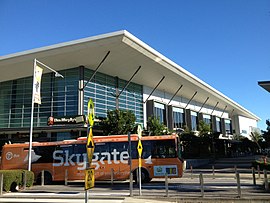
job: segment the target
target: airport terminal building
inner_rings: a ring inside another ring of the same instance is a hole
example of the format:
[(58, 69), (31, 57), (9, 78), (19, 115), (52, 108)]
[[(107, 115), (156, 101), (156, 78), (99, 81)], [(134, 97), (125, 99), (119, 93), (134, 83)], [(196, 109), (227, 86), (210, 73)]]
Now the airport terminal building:
[[(87, 114), (87, 105), (89, 98), (93, 99), (95, 106), (95, 113), (98, 118), (105, 118), (108, 110), (119, 109), (131, 110), (135, 113), (137, 121), (145, 127), (149, 116), (155, 116), (170, 129), (181, 129), (186, 125), (193, 131), (198, 132), (198, 124), (201, 119), (210, 124), (214, 132), (220, 132), (220, 138), (231, 139), (233, 134), (248, 136), (253, 129), (257, 127), (258, 117), (234, 101), (193, 75), (125, 30), (115, 32), (25, 51), (0, 57), (0, 137), (1, 143), (9, 141), (14, 142), (24, 142), (29, 140), (29, 134), (32, 97), (33, 75), (33, 60), (37, 59), (62, 74), (64, 78), (55, 77), (54, 73), (44, 67), (41, 83), (41, 105), (34, 105), (34, 115), (33, 140), (50, 141), (76, 138), (80, 136), (86, 136), (87, 127), (82, 116)], [(55, 125), (48, 125), (48, 117), (55, 117)]]

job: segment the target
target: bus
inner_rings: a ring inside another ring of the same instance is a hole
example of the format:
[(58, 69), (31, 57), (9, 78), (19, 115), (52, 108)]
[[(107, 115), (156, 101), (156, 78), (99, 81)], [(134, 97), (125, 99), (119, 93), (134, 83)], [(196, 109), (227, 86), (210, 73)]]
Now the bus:
[[(81, 137), (75, 140), (69, 140), (50, 142), (32, 142), (32, 170), (35, 175), (35, 181), (40, 183), (41, 174), (44, 170), (44, 181), (46, 185), (54, 181), (64, 181), (67, 173), (68, 177), (68, 181), (79, 180), (84, 180), (88, 160), (87, 158), (86, 147), (87, 137)], [(94, 136), (95, 148), (91, 166), (95, 168), (95, 180), (111, 180), (112, 171), (114, 180), (129, 180), (130, 170), (133, 174), (134, 180), (137, 180), (138, 160), (138, 152), (137, 148), (138, 142), (138, 136), (134, 134), (130, 136), (131, 144), (131, 167), (129, 164), (129, 154), (128, 150), (129, 144), (127, 135), (101, 136)], [(142, 182), (150, 182), (152, 178), (164, 178), (166, 173), (169, 178), (175, 178), (182, 177), (183, 169), (183, 161), (181, 157), (181, 149), (178, 135), (165, 135), (163, 136), (144, 136), (141, 138), (143, 150), (142, 153), (142, 163), (141, 174)], [(28, 159), (29, 143), (19, 143), (15, 144), (5, 144), (2, 149), (1, 170), (16, 169), (27, 169)]]

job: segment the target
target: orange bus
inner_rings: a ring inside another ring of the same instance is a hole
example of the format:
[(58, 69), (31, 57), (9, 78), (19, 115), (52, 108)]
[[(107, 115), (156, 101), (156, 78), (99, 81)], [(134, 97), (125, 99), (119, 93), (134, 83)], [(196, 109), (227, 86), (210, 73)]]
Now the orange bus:
[[(44, 170), (45, 177), (44, 180), (45, 184), (49, 184), (52, 181), (61, 181), (65, 180), (65, 172), (67, 169), (68, 181), (77, 180), (84, 180), (87, 163), (86, 144), (87, 138), (83, 137), (74, 140), (68, 140), (52, 142), (33, 142), (32, 147), (32, 171), (34, 172), (36, 181), (39, 182), (42, 170)], [(163, 136), (153, 136), (141, 137), (143, 149), (142, 158), (142, 168), (141, 172), (142, 182), (149, 182), (153, 178), (163, 178), (167, 172), (169, 178), (181, 177), (183, 172), (183, 167), (180, 150), (179, 139), (177, 135), (167, 135)], [(129, 144), (127, 135), (117, 135), (113, 136), (94, 136), (95, 148), (92, 165), (95, 169), (95, 180), (110, 180), (112, 171), (114, 176), (114, 180), (125, 180), (129, 179), (130, 170), (129, 159), (129, 154), (128, 150)], [(2, 154), (1, 169), (27, 169), (28, 157), (29, 143), (19, 144), (5, 144), (2, 149)], [(131, 144), (131, 170), (133, 175), (135, 181), (138, 168), (138, 152), (137, 148), (138, 142), (138, 136), (135, 134), (130, 136)]]

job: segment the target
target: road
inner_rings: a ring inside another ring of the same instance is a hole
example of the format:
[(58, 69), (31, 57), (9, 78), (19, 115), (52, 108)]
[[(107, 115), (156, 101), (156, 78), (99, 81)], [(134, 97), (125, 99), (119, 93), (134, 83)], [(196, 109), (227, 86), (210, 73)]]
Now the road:
[[(16, 203), (22, 202), (27, 203), (60, 203), (85, 203), (85, 200), (81, 199), (45, 199), (27, 198), (18, 198), (14, 199), (8, 198), (2, 198), (1, 197), (0, 202), (11, 203), (17, 202)], [(99, 199), (89, 199), (89, 203), (123, 203), (124, 200), (117, 200)]]
[[(270, 195), (269, 191), (265, 191), (263, 183), (263, 175), (256, 174), (256, 185), (254, 185), (251, 169), (247, 167), (243, 168), (237, 168), (237, 170), (240, 174), (240, 180), (241, 192), (240, 197), (238, 188), (235, 173), (235, 167), (231, 164), (230, 168), (223, 168), (215, 169), (214, 174), (211, 166), (201, 169), (186, 170), (182, 178), (169, 179), (168, 194), (166, 192), (164, 179), (153, 179), (151, 183), (143, 184), (142, 187), (142, 196), (139, 196), (139, 190), (137, 185), (133, 184), (133, 197), (130, 197), (129, 183), (128, 181), (122, 182), (116, 181), (112, 185), (110, 181), (104, 182), (97, 182), (94, 188), (89, 191), (89, 202), (132, 202), (136, 203), (143, 202), (155, 203), (162, 202), (215, 202), (215, 200), (223, 200), (221, 202), (235, 202), (239, 201), (250, 202), (270, 202)], [(80, 182), (69, 182), (67, 186), (63, 185), (63, 183), (59, 184), (40, 186), (36, 185), (31, 188), (14, 193), (4, 193), (0, 200), (0, 202), (71, 202), (85, 202), (85, 198), (84, 183)], [(203, 176), (203, 192), (200, 184), (199, 177), (201, 173)], [(233, 165), (238, 162), (237, 160), (233, 162)], [(219, 162), (219, 166), (224, 163)]]

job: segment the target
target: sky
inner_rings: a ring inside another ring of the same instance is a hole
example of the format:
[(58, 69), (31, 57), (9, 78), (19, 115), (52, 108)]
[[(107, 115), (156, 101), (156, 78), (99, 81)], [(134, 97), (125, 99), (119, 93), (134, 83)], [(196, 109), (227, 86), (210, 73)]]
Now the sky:
[(270, 0), (132, 0), (27, 0), (0, 0), (0, 56), (59, 43), (121, 30), (126, 30), (162, 54), (233, 100), (262, 119), (257, 126), (263, 130), (267, 129), (265, 121), (270, 118), (270, 94), (258, 85), (258, 81), (270, 81)]

